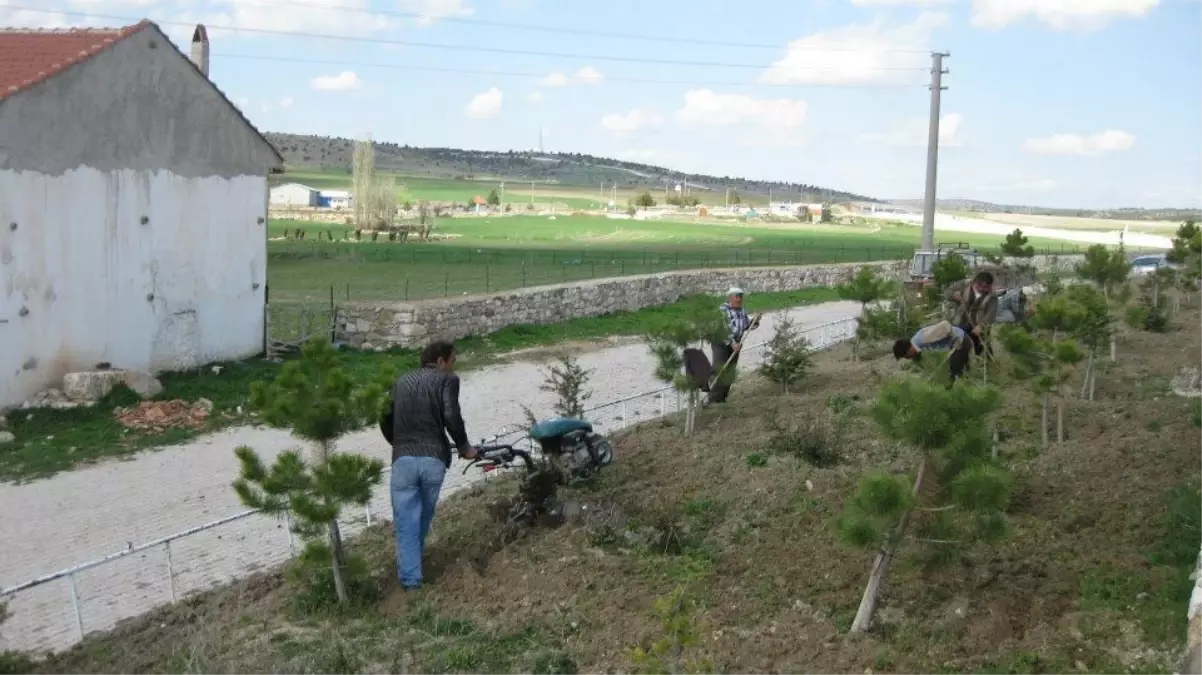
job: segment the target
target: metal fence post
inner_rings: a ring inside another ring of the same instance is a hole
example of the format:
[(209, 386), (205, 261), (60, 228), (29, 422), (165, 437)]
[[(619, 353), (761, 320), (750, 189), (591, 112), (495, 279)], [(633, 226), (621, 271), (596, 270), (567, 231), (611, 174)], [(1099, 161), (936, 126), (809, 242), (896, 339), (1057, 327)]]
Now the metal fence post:
[(176, 604), (177, 598), (174, 576), (173, 561), (171, 553), (170, 541), (164, 543), (164, 547), (168, 576), (170, 597), (172, 604)]
[(68, 574), (67, 579), (69, 588), (69, 592), (75, 619), (78, 636), (81, 642), (84, 636), (80, 602), (76, 585), (74, 574)]
[(371, 527), (372, 523), (372, 515), (371, 510), (370, 503), (365, 504), (365, 511), (366, 525)]
[(622, 424), (621, 428), (624, 429), (627, 427), (627, 404), (624, 400), (621, 405)]

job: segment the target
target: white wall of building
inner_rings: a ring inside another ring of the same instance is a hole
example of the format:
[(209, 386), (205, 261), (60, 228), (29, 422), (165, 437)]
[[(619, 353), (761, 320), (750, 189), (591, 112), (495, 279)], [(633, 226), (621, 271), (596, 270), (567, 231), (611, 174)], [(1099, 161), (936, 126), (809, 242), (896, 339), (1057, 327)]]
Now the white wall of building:
[(17, 404), (57, 382), (65, 374), (108, 362), (114, 367), (155, 372), (184, 369), (209, 362), (246, 358), (262, 351), (266, 262), (266, 224), (267, 184), (265, 176), (184, 178), (166, 171), (101, 171), (83, 166), (60, 175), (0, 170), (0, 408)]
[(271, 188), (270, 193), (270, 204), (275, 205), (302, 206), (317, 206), (319, 191), (298, 183), (289, 183)]

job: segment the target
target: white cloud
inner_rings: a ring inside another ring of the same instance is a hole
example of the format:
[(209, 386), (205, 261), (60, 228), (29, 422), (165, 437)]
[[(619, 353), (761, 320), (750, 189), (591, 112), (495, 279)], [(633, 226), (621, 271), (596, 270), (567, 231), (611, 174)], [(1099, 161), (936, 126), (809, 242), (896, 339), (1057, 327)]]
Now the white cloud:
[(592, 66), (583, 66), (575, 74), (570, 76), (562, 72), (558, 71), (552, 72), (538, 81), (541, 86), (555, 88), (568, 86), (570, 84), (596, 84), (600, 82), (604, 79), (604, 75), (596, 68)]
[(279, 101), (279, 107), (284, 109), (292, 107), (294, 100), (291, 96), (287, 96)]
[(466, 108), (465, 113), (468, 117), (475, 119), (488, 119), (496, 116), (501, 110), (503, 99), (503, 92), (495, 86), (488, 90), (475, 96), (469, 103)]
[(1029, 15), (1055, 30), (1071, 30), (1090, 31), (1100, 29), (1112, 21), (1126, 18), (1131, 19), (1141, 18), (1160, 4), (1160, 0), (974, 0), (972, 24), (983, 28), (1000, 29), (1018, 21)]
[(578, 70), (573, 78), (575, 82), (583, 84), (595, 84), (604, 79), (603, 75), (597, 68), (590, 66), (584, 66)]
[(616, 134), (627, 134), (636, 132), (662, 124), (664, 120), (659, 114), (643, 109), (635, 109), (625, 114), (614, 113), (604, 116), (600, 122), (601, 127), (608, 132)]
[(544, 100), (544, 96), (541, 92), (536, 91), (528, 93), (527, 97), (528, 101), (533, 104), (540, 104)]
[(401, 11), (415, 13), (423, 16), (415, 21), (419, 26), (427, 26), (442, 18), (460, 18), (473, 16), (476, 11), (463, 0), (397, 0)]
[(768, 84), (869, 84), (912, 79), (914, 73), (898, 72), (899, 68), (929, 69), (929, 49), (932, 32), (948, 24), (949, 16), (939, 12), (923, 12), (912, 22), (889, 27), (880, 18), (870, 24), (858, 24), (810, 35), (790, 42), (785, 55), (759, 77), (759, 82)]
[(362, 88), (364, 82), (352, 71), (344, 71), (336, 75), (328, 75), (315, 77), (310, 83), (312, 89), (320, 91), (354, 91)]
[(1023, 146), (1026, 151), (1034, 154), (1053, 155), (1096, 156), (1111, 152), (1128, 150), (1135, 145), (1136, 137), (1124, 130), (1108, 129), (1098, 133), (1086, 136), (1068, 133), (1057, 134), (1043, 138), (1028, 139)]
[(687, 91), (683, 106), (674, 113), (676, 123), (689, 127), (708, 126), (729, 126), (747, 124), (778, 130), (798, 129), (803, 125), (807, 111), (807, 102), (800, 100), (779, 98), (775, 99), (758, 99), (746, 95), (718, 94), (709, 89)]
[[(895, 130), (885, 133), (865, 133), (860, 136), (861, 142), (898, 147), (926, 147), (929, 133), (928, 120), (919, 118), (910, 120)], [(943, 116), (940, 121), (939, 137), (940, 147), (959, 147), (964, 143), (960, 131), (963, 117), (957, 113), (950, 113)]]

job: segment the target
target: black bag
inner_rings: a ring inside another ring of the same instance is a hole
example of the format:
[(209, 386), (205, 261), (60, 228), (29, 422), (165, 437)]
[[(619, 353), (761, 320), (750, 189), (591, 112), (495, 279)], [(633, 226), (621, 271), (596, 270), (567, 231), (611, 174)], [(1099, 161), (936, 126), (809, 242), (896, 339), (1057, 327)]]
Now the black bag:
[(685, 348), (682, 354), (686, 376), (693, 382), (694, 386), (704, 392), (708, 392), (710, 388), (710, 382), (714, 374), (712, 365), (702, 350), (691, 348)]

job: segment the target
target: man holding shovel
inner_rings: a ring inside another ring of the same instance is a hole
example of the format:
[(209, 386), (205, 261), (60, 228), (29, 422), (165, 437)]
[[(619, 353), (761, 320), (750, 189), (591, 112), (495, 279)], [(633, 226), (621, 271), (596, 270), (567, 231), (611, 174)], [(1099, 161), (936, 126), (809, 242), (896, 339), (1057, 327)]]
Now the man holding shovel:
[(744, 290), (738, 287), (731, 287), (727, 294), (727, 302), (720, 306), (730, 332), (728, 339), (724, 343), (711, 342), (712, 362), (717, 374), (715, 380), (711, 385), (708, 396), (708, 404), (723, 403), (729, 394), (743, 339), (748, 331), (758, 327), (760, 320), (760, 315), (749, 317), (743, 307)]

